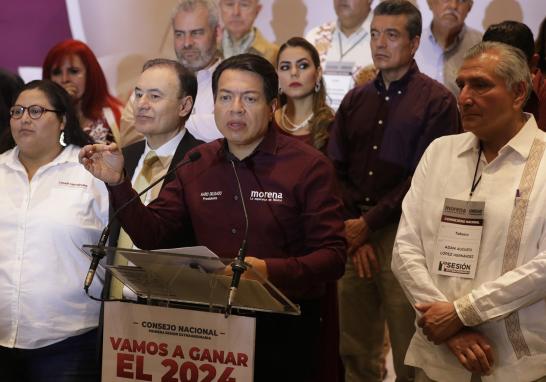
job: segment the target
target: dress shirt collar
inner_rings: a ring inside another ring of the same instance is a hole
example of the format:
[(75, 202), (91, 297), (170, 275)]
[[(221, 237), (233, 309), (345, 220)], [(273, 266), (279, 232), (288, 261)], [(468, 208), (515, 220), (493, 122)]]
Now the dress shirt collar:
[[(500, 155), (508, 151), (515, 151), (522, 159), (526, 160), (529, 154), (533, 142), (539, 131), (536, 121), (533, 115), (528, 113), (524, 113), (527, 120), (526, 122), (517, 134), (504, 146), (499, 151), (499, 155)], [(479, 139), (473, 134), (469, 134), (467, 139), (461, 142), (461, 146), (457, 155), (459, 157), (464, 155), (469, 152), (476, 153), (479, 151)]]
[(334, 34), (340, 34), (342, 38), (348, 41), (361, 38), (362, 36), (370, 33), (372, 13), (371, 11), (359, 28), (349, 36), (347, 36), (342, 32), (339, 20), (336, 21), (335, 27)]
[[(260, 143), (256, 148), (247, 158), (253, 157), (256, 153), (260, 152), (272, 155), (276, 153), (277, 149), (277, 138), (278, 134), (274, 125), (270, 122), (266, 133), (263, 139)], [(227, 139), (224, 138), (221, 147), (219, 151), (220, 156), (225, 156), (227, 160), (240, 161), (229, 150)]]
[[(420, 73), (419, 69), (414, 59), (413, 59), (407, 72), (398, 80), (391, 82), (389, 89), (390, 92), (391, 90), (404, 92), (407, 88), (409, 83), (414, 76)], [(375, 86), (379, 92), (385, 92), (385, 87), (381, 72), (380, 70), (374, 81)]]
[(212, 75), (214, 71), (221, 61), (220, 57), (216, 56), (213, 62), (213, 64), (208, 67), (203, 69), (196, 72), (196, 76), (198, 84), (208, 78), (212, 78)]
[[(186, 129), (183, 127), (175, 136), (158, 148), (154, 150), (160, 161), (163, 168), (165, 168), (169, 166), (176, 149), (186, 133)], [(143, 153), (142, 158), (145, 158), (148, 153), (152, 150), (149, 146), (147, 140), (146, 141), (145, 148)]]
[(432, 23), (431, 21), (430, 27), (427, 31), (428, 35), (427, 37), (431, 43), (432, 44), (440, 48), (446, 52), (456, 49), (459, 44), (463, 41), (464, 36), (467, 30), (466, 24), (463, 24), (461, 30), (457, 35), (452, 44), (445, 49), (442, 48), (438, 43), (432, 31)]
[[(43, 169), (57, 165), (69, 162), (74, 163), (78, 163), (78, 153), (81, 148), (74, 145), (69, 145), (63, 149), (59, 155), (50, 162), (42, 166), (40, 169)], [(0, 157), (0, 165), (5, 165), (10, 168), (14, 170), (22, 171), (26, 171), (23, 166), (19, 159), (19, 149), (17, 146), (11, 150), (4, 155)]]
[(222, 42), (222, 48), (224, 53), (226, 57), (229, 57), (247, 52), (251, 46), (255, 39), (256, 35), (256, 28), (252, 27), (249, 32), (242, 37), (239, 41), (235, 42), (231, 37), (227, 30), (224, 31)]

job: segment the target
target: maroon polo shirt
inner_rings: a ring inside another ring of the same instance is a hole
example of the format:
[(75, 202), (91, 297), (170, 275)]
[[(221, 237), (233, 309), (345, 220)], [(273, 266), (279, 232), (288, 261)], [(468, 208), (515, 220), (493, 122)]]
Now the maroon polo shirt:
[(345, 96), (338, 110), (333, 124), (328, 147), (328, 154), (335, 166), (340, 180), (345, 208), (345, 218), (355, 218), (362, 215), (371, 229), (375, 230), (399, 220), (402, 200), (410, 186), (411, 177), (426, 147), (436, 138), (445, 135), (454, 134), (460, 132), (460, 120), (455, 97), (441, 84), (420, 72), (414, 60), (407, 73), (399, 80), (391, 83), (387, 91), (380, 72), (374, 80), (353, 89)]
[[(144, 249), (170, 248), (180, 246), (180, 233), (192, 225), (198, 245), (205, 245), (221, 257), (234, 258), (240, 248), (245, 229), (245, 221), (234, 171), (234, 167), (239, 177), (247, 209), (249, 222), (247, 255), (266, 260), (270, 281), (293, 299), (318, 297), (323, 291), (325, 282), (336, 280), (343, 274), (345, 261), (345, 247), (341, 201), (336, 195), (334, 170), (327, 157), (306, 144), (280, 134), (270, 126), (263, 140), (250, 156), (239, 162), (229, 151), (223, 138), (196, 148), (202, 155), (200, 159), (178, 169), (174, 180), (163, 188), (157, 199), (146, 208), (137, 200), (120, 213), (119, 218), (123, 226), (138, 247)], [(109, 187), (113, 207), (117, 208), (135, 194), (127, 178), (121, 185)]]

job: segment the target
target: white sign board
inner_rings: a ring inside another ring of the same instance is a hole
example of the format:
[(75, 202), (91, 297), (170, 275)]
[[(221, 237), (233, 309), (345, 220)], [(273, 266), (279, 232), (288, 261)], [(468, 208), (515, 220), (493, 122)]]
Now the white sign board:
[(102, 381), (145, 381), (178, 382), (200, 381), (219, 382), (240, 382), (253, 380), (254, 349), (255, 337), (255, 318), (230, 315), (227, 319), (222, 314), (118, 302), (105, 303), (104, 318)]

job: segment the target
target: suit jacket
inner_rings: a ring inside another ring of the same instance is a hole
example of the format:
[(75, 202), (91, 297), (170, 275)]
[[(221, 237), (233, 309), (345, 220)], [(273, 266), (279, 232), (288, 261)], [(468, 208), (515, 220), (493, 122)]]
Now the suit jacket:
[[(128, 146), (122, 149), (125, 171), (126, 176), (132, 178), (139, 161), (145, 149), (146, 141), (139, 141)], [(172, 170), (184, 157), (189, 150), (205, 142), (196, 139), (187, 129), (183, 138), (177, 147), (170, 165), (168, 171)], [(121, 227), (118, 221), (114, 220), (110, 227), (109, 246), (116, 247), (118, 242)], [(109, 295), (111, 275), (107, 273), (103, 294)], [(186, 241), (188, 246), (192, 245), (195, 243), (193, 232), (187, 232)], [(175, 178), (175, 174), (171, 173), (164, 181), (161, 188), (171, 181)], [(113, 264), (114, 254), (109, 254), (107, 258), (107, 264)], [(113, 216), (114, 211), (110, 208), (110, 216)], [(191, 227), (190, 221), (188, 226)]]
[(251, 53), (259, 55), (267, 59), (272, 65), (276, 67), (276, 63), (279, 46), (274, 43), (269, 42), (262, 34), (258, 28), (255, 28), (255, 37), (254, 41), (248, 51), (248, 53)]

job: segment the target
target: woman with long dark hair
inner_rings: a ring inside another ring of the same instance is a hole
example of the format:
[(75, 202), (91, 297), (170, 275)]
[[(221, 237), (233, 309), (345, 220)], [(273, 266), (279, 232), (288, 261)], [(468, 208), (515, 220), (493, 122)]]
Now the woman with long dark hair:
[[(277, 58), (277, 72), (279, 79), (279, 102), (281, 107), (275, 112), (274, 123), (281, 133), (289, 135), (306, 143), (325, 153), (329, 135), (329, 127), (334, 117), (333, 111), (326, 103), (326, 94), (318, 52), (312, 44), (300, 37), (293, 37), (281, 45)], [(318, 370), (316, 382), (334, 382), (341, 378), (341, 362), (338, 351), (339, 343), (339, 329), (337, 295), (336, 282), (326, 284), (324, 294), (321, 299), (321, 323), (319, 356), (321, 361)]]
[(315, 47), (306, 40), (300, 37), (292, 37), (281, 46), (277, 58), (277, 72), (279, 79), (279, 95), (280, 107), (275, 114), (275, 122), (280, 131), (286, 134), (291, 135), (310, 144), (320, 150), (325, 151), (328, 135), (328, 128), (334, 117), (333, 111), (326, 103), (326, 94), (318, 52)]

